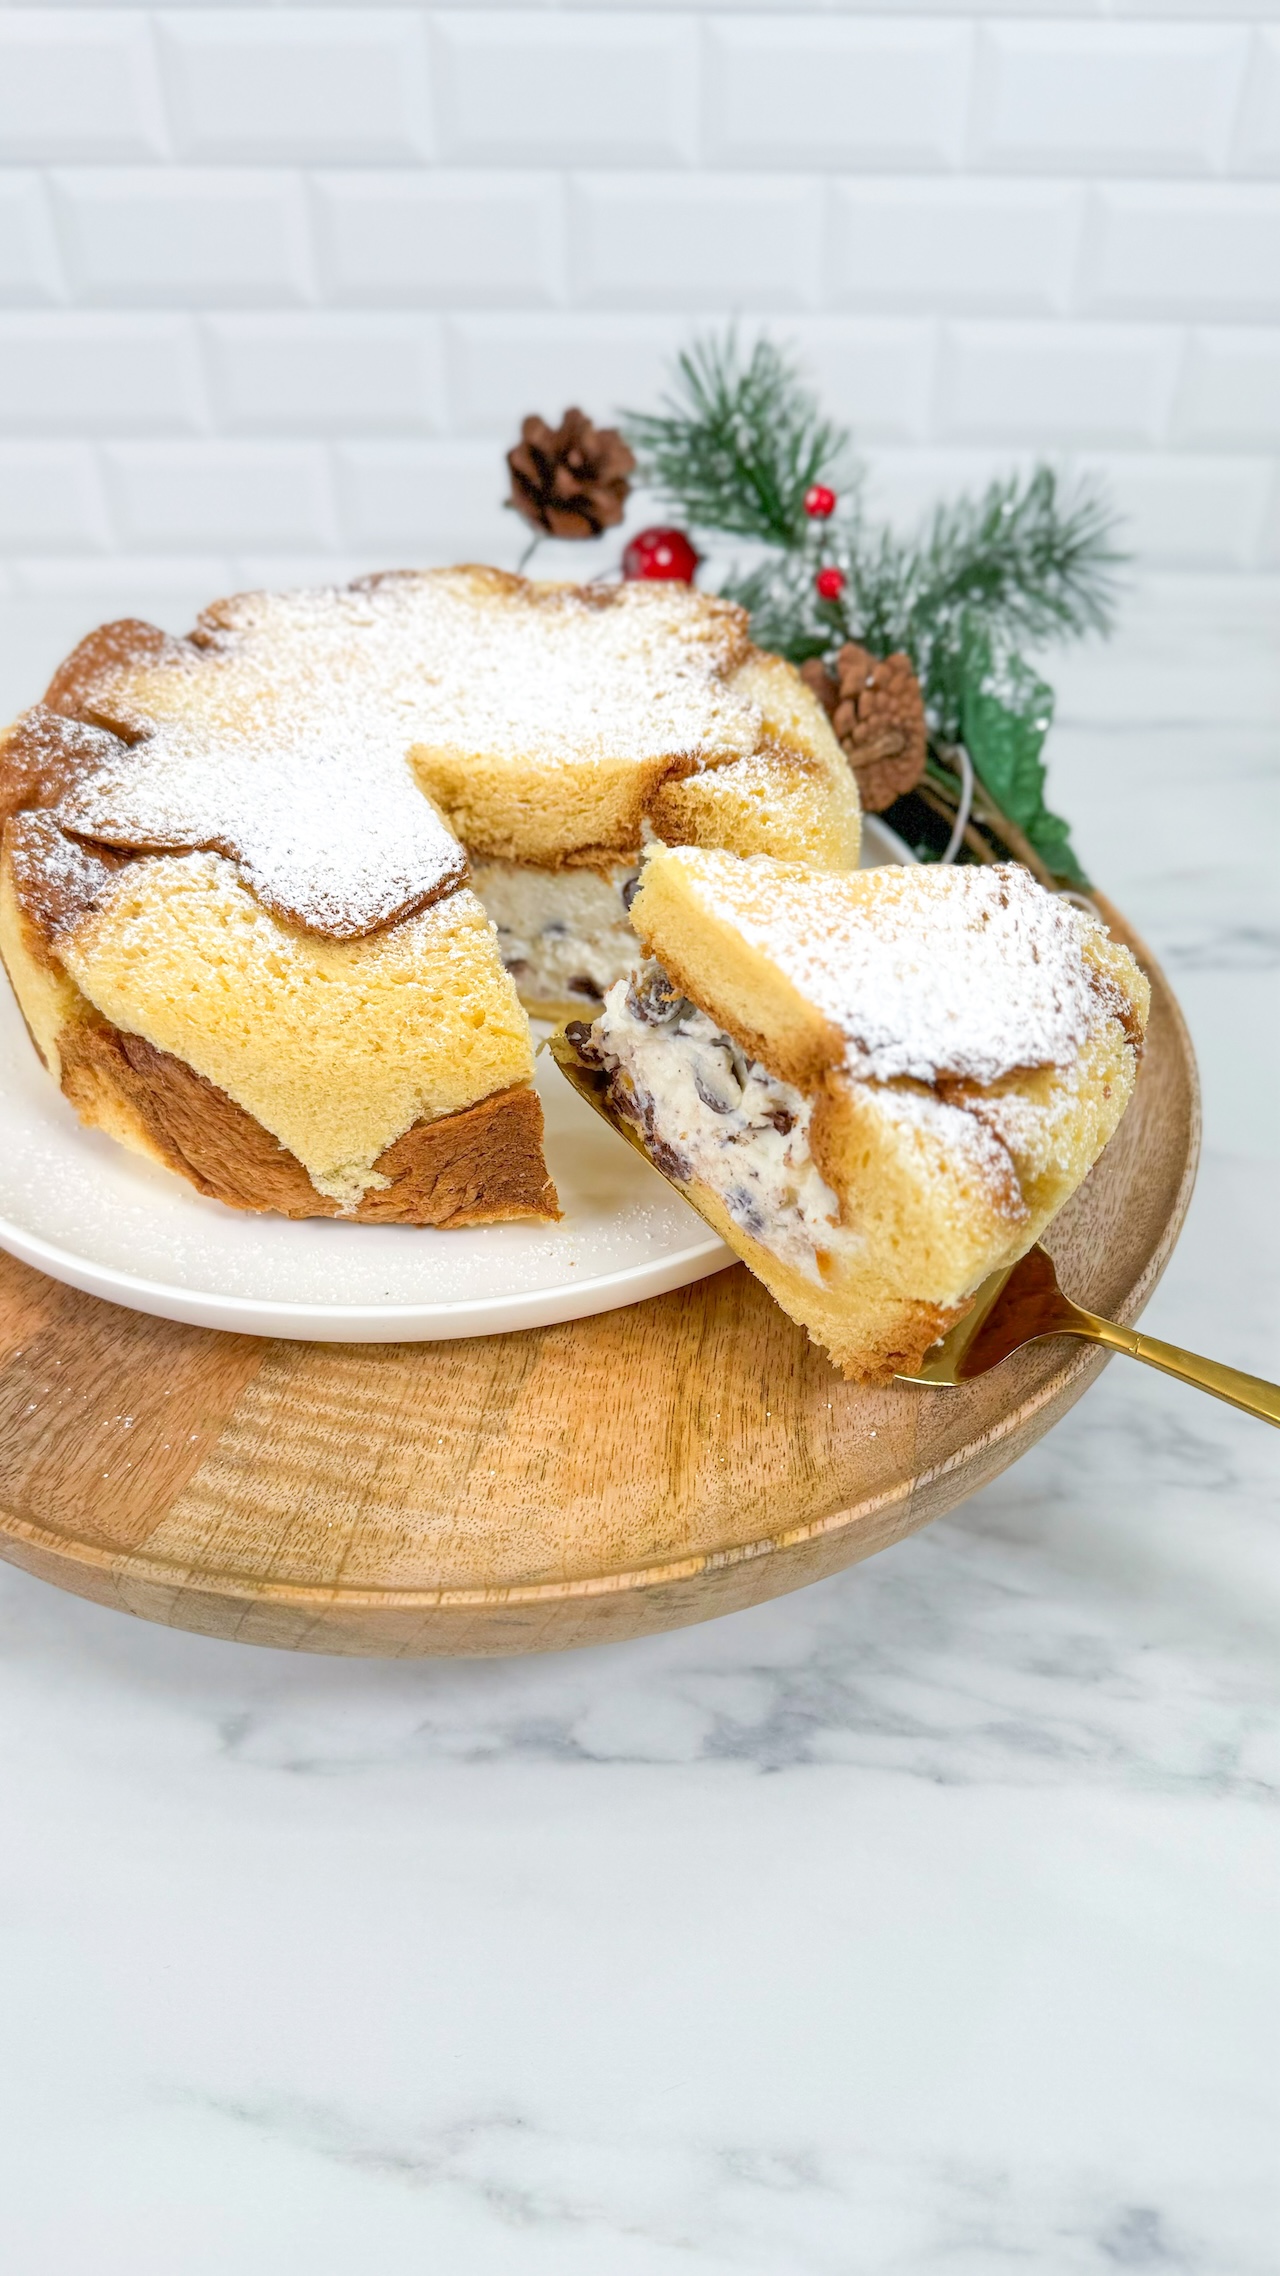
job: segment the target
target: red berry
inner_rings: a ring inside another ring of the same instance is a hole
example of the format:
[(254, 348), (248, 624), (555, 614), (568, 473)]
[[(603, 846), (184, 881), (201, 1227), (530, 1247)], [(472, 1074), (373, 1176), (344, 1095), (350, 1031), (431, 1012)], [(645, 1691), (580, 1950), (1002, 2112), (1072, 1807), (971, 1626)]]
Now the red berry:
[(821, 569), (814, 579), (816, 590), (822, 599), (832, 602), (838, 600), (846, 585), (845, 575), (838, 567), (830, 566)]
[(804, 509), (807, 515), (816, 519), (825, 519), (830, 517), (835, 508), (837, 501), (835, 492), (825, 485), (815, 483), (807, 492), (804, 499)]
[(676, 528), (653, 527), (642, 531), (628, 544), (623, 556), (623, 575), (626, 580), (670, 580), (692, 583), (700, 557), (685, 532)]

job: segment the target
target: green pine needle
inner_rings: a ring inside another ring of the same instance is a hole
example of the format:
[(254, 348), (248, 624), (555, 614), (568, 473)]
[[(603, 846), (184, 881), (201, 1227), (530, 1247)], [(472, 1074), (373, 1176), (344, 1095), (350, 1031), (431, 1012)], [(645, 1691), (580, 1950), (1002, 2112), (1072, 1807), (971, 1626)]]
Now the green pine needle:
[(848, 441), (844, 431), (826, 419), (783, 350), (762, 336), (744, 358), (732, 329), (723, 339), (700, 340), (678, 357), (676, 387), (660, 414), (623, 413), (624, 429), (638, 459), (638, 479), (695, 528), (713, 530), (789, 548), (802, 544), (812, 526), (803, 509), (808, 489), (834, 472)]
[[(1114, 545), (1115, 519), (1105, 499), (1083, 483), (1067, 491), (1049, 465), (992, 482), (981, 495), (940, 506), (914, 538), (867, 526), (859, 513), (857, 470), (841, 465), (843, 500), (835, 518), (817, 522), (804, 513), (804, 495), (817, 480), (831, 481), (848, 443), (846, 433), (825, 419), (790, 359), (765, 336), (745, 356), (732, 329), (722, 340), (702, 340), (678, 358), (677, 388), (658, 415), (623, 414), (643, 482), (696, 529), (750, 539), (770, 549), (751, 569), (731, 571), (721, 589), (748, 609), (754, 641), (796, 662), (833, 655), (845, 641), (857, 640), (879, 657), (905, 650), (922, 684), (932, 737), (940, 744), (966, 742), (980, 781), (1062, 881), (1082, 882), (1065, 824), (1045, 806), (1042, 748), (1052, 712), (1052, 695), (1021, 660), (1020, 646), (1110, 631), (1117, 599), (1117, 572), (1125, 557)], [(822, 601), (813, 582), (820, 566), (839, 567), (846, 581), (838, 600)]]
[(959, 734), (958, 679), (966, 653), (979, 633), (995, 651), (1110, 630), (1116, 601), (1116, 571), (1124, 557), (1113, 545), (1114, 520), (1104, 500), (1084, 485), (1065, 495), (1054, 469), (1041, 465), (1028, 476), (1014, 475), (992, 483), (980, 497), (940, 506), (917, 537), (841, 522), (827, 525), (820, 541), (823, 561), (842, 568), (847, 584), (838, 602), (823, 602), (814, 591), (814, 547), (777, 552), (745, 574), (731, 575), (724, 590), (751, 612), (754, 639), (796, 661), (833, 652), (846, 638), (859, 640), (878, 656), (905, 650), (922, 682), (933, 726), (947, 740)]
[(847, 607), (859, 615), (868, 644), (883, 654), (886, 637), (899, 647), (912, 639), (927, 645), (929, 635), (963, 613), (974, 615), (1006, 637), (1034, 642), (1110, 630), (1116, 599), (1115, 573), (1124, 557), (1113, 545), (1114, 519), (1105, 501), (1085, 484), (1064, 496), (1055, 470), (1042, 464), (1027, 477), (1015, 474), (991, 483), (982, 495), (938, 507), (921, 535), (912, 542), (881, 530), (875, 542), (854, 548)]

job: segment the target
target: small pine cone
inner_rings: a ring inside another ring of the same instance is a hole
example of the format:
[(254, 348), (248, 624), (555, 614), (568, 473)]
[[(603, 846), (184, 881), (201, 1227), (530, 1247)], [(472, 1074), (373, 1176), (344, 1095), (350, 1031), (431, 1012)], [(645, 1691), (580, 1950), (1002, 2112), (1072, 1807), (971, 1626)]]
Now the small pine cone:
[(822, 705), (829, 719), (833, 716), (839, 697), (839, 689), (835, 679), (819, 658), (812, 658), (803, 663), (799, 668), (801, 678)]
[(923, 695), (908, 656), (900, 652), (879, 660), (858, 644), (848, 642), (836, 656), (836, 697), (831, 724), (855, 771), (863, 810), (881, 812), (917, 785), (926, 769), (927, 735)]
[(540, 531), (557, 538), (590, 539), (621, 522), (635, 460), (619, 431), (595, 428), (580, 408), (569, 408), (555, 430), (537, 415), (523, 420), (521, 442), (506, 455), (512, 481), (509, 503)]

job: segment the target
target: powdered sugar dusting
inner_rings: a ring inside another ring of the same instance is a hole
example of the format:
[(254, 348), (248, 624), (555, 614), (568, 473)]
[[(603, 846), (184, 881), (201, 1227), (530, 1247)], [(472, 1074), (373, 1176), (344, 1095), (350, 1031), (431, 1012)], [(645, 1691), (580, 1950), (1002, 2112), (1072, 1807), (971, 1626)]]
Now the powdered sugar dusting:
[(1008, 1148), (1008, 1132), (1020, 1110), (1022, 1139), (1037, 1137), (1042, 1129), (1045, 1109), (1037, 1102), (1015, 1098), (1014, 1111), (1004, 1125), (980, 1112), (969, 1098), (961, 1106), (942, 1099), (930, 1090), (857, 1083), (858, 1094), (874, 1099), (876, 1110), (890, 1122), (936, 1140), (944, 1156), (964, 1163), (974, 1182), (985, 1186), (993, 1203), (1014, 1222), (1026, 1216), (1026, 1208)]
[(55, 938), (62, 930), (75, 926), (109, 888), (118, 872), (116, 866), (63, 832), (49, 812), (37, 810), (21, 813), (9, 823), (4, 845), (25, 903), (35, 914), (40, 929)]
[(256, 745), (171, 725), (129, 748), (70, 793), (56, 811), (65, 829), (114, 846), (146, 851), (215, 850), (236, 861), (250, 891), (277, 914), (335, 939), (363, 936), (428, 903), (466, 876), (466, 855), (401, 764), (354, 768), (349, 755), (326, 744), (285, 744), (272, 734)]
[(705, 853), (688, 856), (701, 898), (772, 962), (846, 1038), (850, 1074), (884, 1083), (905, 1077), (929, 1084), (948, 1076), (988, 1084), (1017, 1068), (1071, 1065), (1098, 1017), (1098, 1004), (1081, 948), (1090, 919), (1014, 866), (887, 868), (813, 883), (760, 856), (746, 861)]
[(207, 611), (190, 643), (106, 672), (84, 700), (136, 741), (63, 800), (58, 816), (68, 830), (136, 851), (211, 847), (238, 861), (246, 882), (268, 907), (335, 938), (364, 934), (424, 903), (465, 875), (465, 855), (408, 771), (415, 747), (554, 770), (594, 763), (676, 764), (684, 771), (733, 759), (754, 748), (762, 729), (758, 709), (728, 683), (748, 648), (742, 611), (685, 589), (544, 587), (480, 569), (399, 574), (361, 586), (240, 595)]
[(219, 674), (263, 681), (273, 710), (325, 727), (334, 739), (388, 742), (402, 753), (415, 743), (560, 767), (610, 760), (680, 759), (695, 765), (737, 757), (754, 748), (761, 726), (758, 709), (726, 683), (747, 652), (742, 612), (685, 588), (540, 586), (479, 569), (395, 575), (363, 587), (242, 596), (211, 613), (201, 630)]

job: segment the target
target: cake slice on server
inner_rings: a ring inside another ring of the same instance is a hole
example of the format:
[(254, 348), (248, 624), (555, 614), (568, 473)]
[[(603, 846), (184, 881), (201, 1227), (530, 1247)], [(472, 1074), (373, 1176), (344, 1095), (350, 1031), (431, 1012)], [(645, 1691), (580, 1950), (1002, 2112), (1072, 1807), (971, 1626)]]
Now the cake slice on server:
[(1132, 1095), (1150, 998), (1146, 977), (1096, 917), (1046, 892), (1020, 867), (887, 867), (837, 877), (765, 857), (663, 847), (648, 854), (630, 915), (649, 962), (611, 990), (595, 1022), (573, 1022), (552, 1045), (562, 1065), (599, 1085), (608, 1112), (624, 1119), (652, 1159), (851, 1379), (877, 1383), (911, 1370), (965, 1310), (979, 1283), (1026, 1251), (1097, 1160)]
[(626, 910), (643, 846), (654, 839), (771, 854), (838, 870), (857, 865), (860, 821), (856, 784), (821, 705), (788, 663), (752, 648), (741, 608), (678, 584), (587, 586), (542, 582), (476, 566), (383, 574), (346, 588), (242, 594), (213, 604), (183, 641), (136, 622), (101, 628), (66, 662), (45, 699), (52, 708), (129, 736), (179, 723), (213, 733), (330, 748), (376, 798), (393, 775), (418, 783), (469, 852), (474, 889), (495, 921), (505, 962), (529, 1011), (559, 1017), (596, 1000), (636, 958)]
[(527, 1023), (483, 907), (467, 887), (465, 851), (401, 769), (361, 777), (322, 739), (245, 738), (200, 720), (149, 726), (132, 740), (44, 705), (25, 715), (0, 741), (0, 950), (38, 1054), (82, 1119), (186, 1178), (204, 1194), (245, 1210), (415, 1225), (459, 1226), (558, 1213), (545, 1163)]

